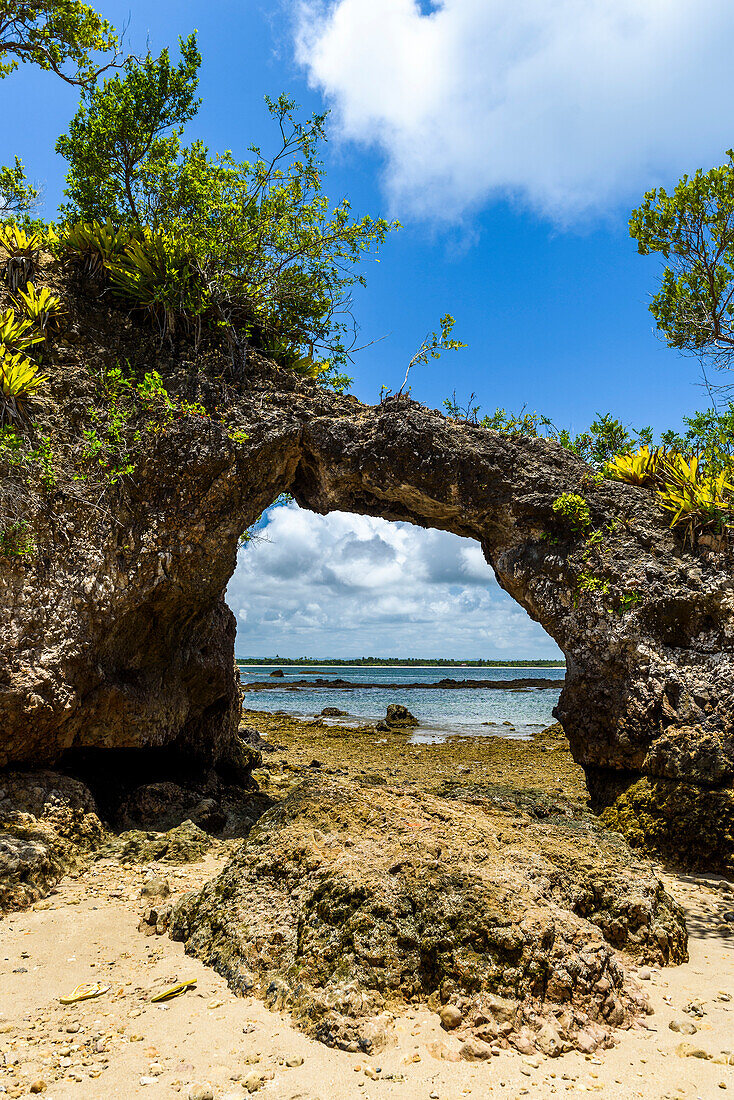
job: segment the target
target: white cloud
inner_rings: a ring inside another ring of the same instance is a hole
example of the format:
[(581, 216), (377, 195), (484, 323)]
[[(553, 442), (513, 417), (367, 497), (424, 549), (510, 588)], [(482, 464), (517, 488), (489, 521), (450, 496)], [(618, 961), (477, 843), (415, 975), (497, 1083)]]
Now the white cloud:
[(352, 656), (555, 657), (559, 652), (550, 638), (500, 589), (477, 544), (443, 532), (339, 512), (322, 517), (291, 504), (269, 510), (261, 541), (250, 542), (242, 551), (226, 596), (238, 620), (237, 653), (244, 656)]
[(646, 188), (696, 168), (720, 163), (732, 140), (734, 5), (730, 0), (438, 0), (433, 4), (411, 0), (302, 0), (298, 7), (297, 57), (333, 106), (342, 137), (377, 146), (386, 157), (385, 181), (396, 211), (452, 219), (490, 197), (507, 195), (526, 202), (555, 219), (564, 220), (637, 199)]

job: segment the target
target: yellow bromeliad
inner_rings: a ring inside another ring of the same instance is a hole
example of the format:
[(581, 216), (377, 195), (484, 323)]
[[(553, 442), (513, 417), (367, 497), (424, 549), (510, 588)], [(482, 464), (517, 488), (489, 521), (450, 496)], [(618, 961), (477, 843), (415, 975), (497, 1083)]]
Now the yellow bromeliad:
[(26, 255), (38, 251), (44, 242), (41, 233), (28, 233), (22, 228), (12, 223), (0, 224), (0, 247), (11, 257)]
[(122, 227), (117, 229), (109, 219), (103, 223), (97, 220), (89, 222), (80, 221), (69, 226), (62, 230), (55, 243), (57, 248), (76, 256), (82, 263), (88, 274), (99, 273), (104, 269), (106, 263), (122, 255), (125, 249), (135, 235), (135, 231)]
[(734, 470), (725, 470), (716, 475), (710, 475), (701, 469), (700, 459), (696, 455), (687, 460), (683, 455), (676, 453), (664, 459), (661, 471), (662, 484), (658, 490), (658, 495), (661, 506), (673, 514), (670, 527), (686, 524), (692, 536), (695, 530), (715, 523), (720, 524), (731, 514)]
[(29, 399), (37, 394), (46, 381), (46, 377), (40, 374), (38, 365), (34, 363), (21, 352), (13, 352), (3, 345), (0, 345), (0, 424), (10, 420), (21, 421), (26, 420), (26, 404)]
[(33, 326), (32, 320), (28, 318), (20, 318), (16, 320), (14, 308), (9, 308), (0, 313), (0, 343), (6, 350), (20, 351), (32, 345), (43, 341), (43, 336), (32, 332)]
[(657, 448), (652, 450), (645, 444), (635, 452), (618, 455), (608, 462), (604, 469), (605, 476), (611, 479), (637, 485), (650, 485), (655, 483), (658, 477), (660, 464), (665, 458), (664, 452)]
[(48, 287), (36, 288), (33, 283), (29, 281), (25, 292), (19, 290), (17, 304), (25, 312), (29, 324), (36, 324), (43, 332), (58, 322), (65, 312), (62, 306), (61, 299), (50, 291)]

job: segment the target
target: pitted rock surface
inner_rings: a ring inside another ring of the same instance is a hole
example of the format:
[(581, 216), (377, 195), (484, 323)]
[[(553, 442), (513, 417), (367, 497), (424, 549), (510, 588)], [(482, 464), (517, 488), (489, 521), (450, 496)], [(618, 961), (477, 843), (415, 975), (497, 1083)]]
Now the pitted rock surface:
[[(656, 823), (655, 845), (673, 855), (732, 864), (731, 832), (715, 824), (734, 817), (734, 581), (730, 552), (684, 542), (647, 489), (598, 480), (578, 457), (551, 441), (500, 433), (456, 422), (402, 397), (372, 407), (329, 393), (251, 355), (245, 381), (232, 381), (223, 352), (161, 343), (146, 328), (54, 269), (49, 275), (69, 306), (68, 333), (43, 354), (49, 397), (34, 410), (37, 428), (60, 440), (83, 432), (98, 369), (125, 361), (140, 375), (155, 368), (172, 394), (205, 402), (212, 418), (185, 417), (147, 439), (132, 479), (100, 509), (81, 505), (74, 496), (28, 501), (29, 517), (44, 529), (43, 550), (31, 561), (0, 559), (0, 766), (74, 766), (91, 753), (141, 752), (145, 777), (155, 754), (161, 781), (182, 769), (216, 768), (227, 781), (245, 782), (254, 762), (238, 735), (239, 693), (233, 658), (235, 623), (223, 599), (242, 533), (281, 492), (291, 492), (301, 506), (323, 513), (339, 509), (434, 527), (478, 540), (500, 583), (557, 642), (567, 657), (567, 677), (557, 710), (576, 760), (584, 766), (598, 807), (620, 828), (630, 819), (621, 800), (633, 787), (636, 804)], [(585, 497), (598, 540), (593, 544), (554, 515), (553, 502), (568, 491)], [(668, 785), (684, 784), (694, 792), (695, 819), (674, 811)], [(584, 587), (583, 576), (591, 574), (602, 587)]]
[(591, 815), (538, 820), (519, 810), (499, 810), (489, 799), (482, 806), (312, 778), (263, 816), (225, 869), (198, 894), (185, 896), (173, 912), (172, 933), (192, 953), (221, 972), (238, 993), (255, 992), (273, 1006), (286, 1007), (309, 1035), (346, 1049), (371, 1051), (389, 1040), (391, 1017), (415, 997), (435, 1007), (452, 1003), (461, 1013), (466, 1037), (541, 1050), (553, 1043), (566, 1050), (591, 1029), (595, 1046), (612, 1043), (612, 1031), (645, 1013), (645, 999), (624, 969), (629, 958), (660, 964), (687, 958), (683, 912), (662, 887), (648, 864), (636, 860), (620, 836), (601, 829)]
[(91, 792), (81, 783), (62, 775), (42, 771), (36, 772), (7, 773), (0, 778), (0, 913), (25, 908), (47, 894), (65, 873), (81, 869), (104, 841), (105, 835)]

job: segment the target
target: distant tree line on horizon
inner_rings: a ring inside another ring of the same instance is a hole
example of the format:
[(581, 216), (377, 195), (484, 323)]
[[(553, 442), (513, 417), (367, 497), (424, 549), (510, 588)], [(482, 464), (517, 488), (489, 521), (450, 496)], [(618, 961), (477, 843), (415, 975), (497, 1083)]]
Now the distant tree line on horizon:
[(325, 659), (313, 657), (285, 658), (277, 655), (273, 657), (237, 657), (236, 662), (241, 665), (270, 665), (299, 666), (309, 664), (321, 666), (355, 666), (364, 665), (407, 666), (470, 667), (565, 667), (565, 659), (510, 660), (480, 659), (464, 660), (441, 658), (397, 657), (385, 657), (365, 656), (349, 659)]

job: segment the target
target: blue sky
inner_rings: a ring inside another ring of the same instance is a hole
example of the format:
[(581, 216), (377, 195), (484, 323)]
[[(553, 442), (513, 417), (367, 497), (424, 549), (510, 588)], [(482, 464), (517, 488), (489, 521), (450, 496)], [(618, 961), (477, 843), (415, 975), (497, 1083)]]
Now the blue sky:
[[(204, 105), (188, 133), (241, 156), (253, 140), (267, 148), (272, 135), (262, 96), (290, 92), (307, 111), (330, 107), (327, 191), (335, 200), (348, 195), (355, 211), (397, 217), (406, 227), (389, 241), (355, 301), (361, 342), (381, 341), (357, 357), (354, 393), (374, 402), (382, 385), (399, 386), (407, 359), (446, 310), (456, 317), (456, 335), (470, 346), (413, 373), (412, 396), (438, 408), (454, 389), (461, 400), (473, 391), (485, 411), (498, 407), (540, 409), (560, 425), (581, 431), (598, 412), (611, 411), (633, 425), (679, 426), (681, 416), (704, 404), (697, 364), (663, 346), (647, 308), (660, 269), (657, 259), (639, 257), (627, 231), (628, 214), (649, 186), (673, 184), (680, 174), (720, 162), (733, 140), (734, 71), (728, 55), (734, 29), (734, 8), (728, 0), (446, 0), (334, 0), (330, 3), (238, 0), (104, 2), (98, 8), (119, 26), (129, 20), (128, 45), (140, 53), (148, 40), (154, 52), (197, 27), (203, 56), (200, 90)], [(1, 84), (6, 162), (19, 153), (32, 178), (44, 185), (49, 216), (62, 196), (64, 164), (51, 150), (75, 108), (75, 92), (55, 78), (27, 67)], [(251, 619), (243, 645), (258, 641)], [(250, 588), (233, 599), (245, 606)], [(476, 646), (495, 645), (477, 633)], [(369, 650), (369, 632), (356, 648)]]

